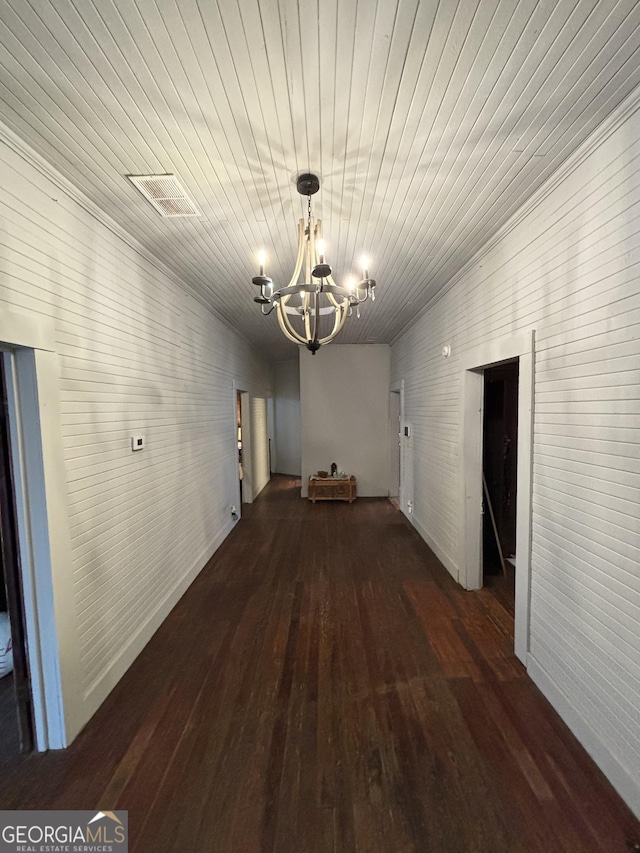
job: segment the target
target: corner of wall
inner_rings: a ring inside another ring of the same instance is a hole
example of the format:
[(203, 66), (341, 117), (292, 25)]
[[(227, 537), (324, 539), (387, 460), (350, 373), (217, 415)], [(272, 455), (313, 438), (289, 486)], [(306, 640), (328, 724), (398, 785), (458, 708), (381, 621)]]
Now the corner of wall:
[(640, 780), (637, 774), (623, 766), (603, 743), (595, 731), (554, 680), (529, 652), (527, 659), (527, 670), (528, 674), (552, 706), (562, 718), (635, 815), (640, 821)]

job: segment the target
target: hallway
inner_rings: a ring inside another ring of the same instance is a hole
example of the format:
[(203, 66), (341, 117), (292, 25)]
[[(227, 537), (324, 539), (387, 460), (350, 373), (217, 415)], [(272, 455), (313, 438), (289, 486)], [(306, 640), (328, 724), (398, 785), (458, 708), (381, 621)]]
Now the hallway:
[(513, 626), (507, 597), (489, 590), (466, 592), (457, 586), (401, 514), (385, 499), (358, 499), (354, 504), (312, 503), (299, 499), (299, 481), (276, 476), (239, 523), (76, 742), (64, 752), (22, 757), (2, 765), (0, 808), (128, 809), (132, 852), (193, 851), (197, 853), (409, 852), (450, 853), (627, 853), (640, 839), (638, 823), (529, 679), (511, 651)]

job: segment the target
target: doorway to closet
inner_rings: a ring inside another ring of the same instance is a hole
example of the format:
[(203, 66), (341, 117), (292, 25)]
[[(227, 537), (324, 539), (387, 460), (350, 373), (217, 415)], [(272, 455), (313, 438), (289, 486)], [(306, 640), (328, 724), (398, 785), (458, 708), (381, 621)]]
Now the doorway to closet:
[(12, 471), (6, 379), (3, 362), (0, 358), (0, 761), (17, 753), (29, 751), (33, 748), (33, 734), (31, 698), (24, 629), (25, 622), (19, 559), (15, 499)]
[(512, 596), (514, 583), (516, 547), (518, 423), (519, 360), (508, 362), (484, 369), (483, 440), (482, 457), (483, 479), (483, 533), (482, 560), (484, 582), (493, 575), (506, 577)]

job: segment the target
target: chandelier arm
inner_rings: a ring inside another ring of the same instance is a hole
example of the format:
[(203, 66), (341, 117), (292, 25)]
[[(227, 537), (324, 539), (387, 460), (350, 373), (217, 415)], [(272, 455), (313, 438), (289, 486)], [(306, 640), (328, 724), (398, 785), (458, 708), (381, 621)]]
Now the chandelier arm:
[(287, 338), (296, 344), (301, 343), (303, 344), (307, 342), (296, 332), (291, 325), (285, 310), (286, 306), (279, 302), (277, 304), (277, 318), (282, 331)]
[(358, 298), (358, 304), (361, 304), (369, 299), (369, 292), (368, 288), (364, 290), (364, 296), (360, 297), (359, 295)]
[(311, 309), (309, 304), (311, 298), (310, 294), (306, 293), (305, 295), (304, 318), (304, 325), (306, 340), (310, 340), (311, 338), (310, 320), (311, 314)]
[(303, 265), (305, 252), (305, 243), (304, 239), (305, 235), (305, 226), (304, 219), (301, 218), (298, 223), (298, 252), (296, 262), (293, 273), (288, 286), (291, 287), (297, 283)]
[[(315, 259), (315, 264), (320, 264), (321, 260), (317, 248), (317, 240), (322, 239), (322, 221), (318, 219), (314, 221), (312, 217), (310, 220), (310, 232), (313, 236), (310, 255)], [(326, 294), (328, 302), (337, 310), (341, 310), (341, 304), (334, 296), (331, 292), (323, 289)], [(333, 287), (337, 287), (336, 283), (331, 273), (322, 281)]]
[(337, 310), (341, 309), (342, 305), (335, 297), (330, 291), (326, 291), (327, 300), (328, 300), (330, 304), (334, 306)]
[(330, 274), (327, 278), (327, 283), (333, 287), (339, 290), (343, 291), (344, 294), (342, 298), (342, 302), (336, 299), (331, 292), (328, 292), (327, 295), (329, 302), (337, 309), (342, 310), (344, 305), (344, 299), (348, 300), (350, 305), (350, 301), (348, 293), (345, 292), (345, 288), (338, 285)]
[[(326, 293), (328, 302), (332, 305), (337, 309), (341, 308), (340, 307), (340, 303), (333, 295), (329, 290), (322, 291)], [(337, 287), (337, 286), (331, 274), (330, 274), (325, 278), (326, 283), (332, 287)], [(322, 225), (320, 221), (318, 221), (318, 225)]]
[(350, 306), (347, 304), (342, 310), (340, 318), (337, 324), (336, 335), (340, 332), (345, 324), (350, 312)]
[(307, 340), (317, 342), (318, 338), (318, 334), (320, 318), (319, 292), (316, 290), (314, 297), (314, 316), (313, 333), (313, 337), (309, 336)]
[(319, 340), (319, 344), (322, 345), (331, 341), (342, 329), (345, 323), (348, 313), (346, 308), (340, 308), (336, 313), (333, 329), (327, 336)]
[[(312, 313), (312, 309), (309, 309), (304, 315), (305, 325), (303, 334), (296, 329), (293, 322), (292, 317), (300, 317), (300, 312), (294, 309), (293, 314), (290, 315), (287, 309), (287, 299), (282, 306), (282, 320), (288, 331), (290, 338), (298, 343), (306, 344), (311, 339), (310, 320)], [(311, 296), (308, 292), (306, 295), (307, 300), (311, 300)]]
[[(315, 293), (318, 286), (317, 284), (303, 284), (292, 287), (282, 288), (276, 294), (276, 298), (287, 297), (304, 292), (311, 294)], [(342, 287), (330, 286), (326, 284), (321, 286), (321, 291), (326, 294), (333, 293), (336, 297), (343, 298), (349, 295), (347, 290)]]
[[(340, 303), (338, 301), (331, 292), (332, 291), (328, 290), (324, 292), (326, 292), (328, 302), (332, 305), (337, 309), (340, 307)], [(337, 287), (331, 274), (325, 278), (327, 283), (327, 284), (333, 287)]]
[(343, 312), (337, 310), (335, 313), (333, 327), (331, 331), (322, 341), (322, 343), (326, 342), (327, 337), (330, 340), (334, 338), (340, 330), (341, 327), (342, 315)]

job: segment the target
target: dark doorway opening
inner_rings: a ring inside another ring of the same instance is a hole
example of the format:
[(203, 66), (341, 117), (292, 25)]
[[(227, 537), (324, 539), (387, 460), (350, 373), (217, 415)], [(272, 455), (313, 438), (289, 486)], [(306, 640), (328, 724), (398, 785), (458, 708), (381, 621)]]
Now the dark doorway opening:
[(17, 538), (16, 512), (11, 462), (8, 409), (4, 365), (0, 356), (0, 631), (0, 758), (31, 750), (33, 746), (33, 734), (31, 698), (24, 629), (25, 624)]
[(504, 575), (513, 582), (515, 566), (516, 537), (518, 394), (519, 361), (515, 360), (484, 370), (483, 461), (483, 470), (486, 486), (484, 498), (483, 529), (483, 577)]
[(400, 391), (390, 391), (389, 427), (390, 447), (389, 478), (389, 497), (396, 508), (400, 510), (401, 462), (401, 395)]
[(242, 392), (238, 391), (236, 395), (236, 416), (237, 438), (238, 464), (240, 496), (240, 502), (242, 505), (243, 499), (243, 455), (242, 432), (242, 411), (241, 398)]

